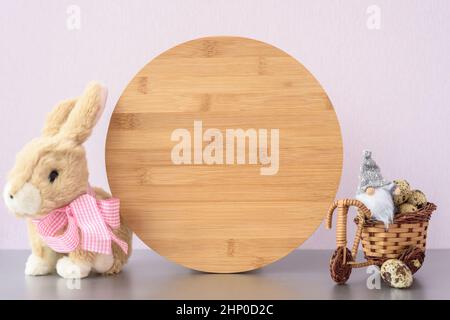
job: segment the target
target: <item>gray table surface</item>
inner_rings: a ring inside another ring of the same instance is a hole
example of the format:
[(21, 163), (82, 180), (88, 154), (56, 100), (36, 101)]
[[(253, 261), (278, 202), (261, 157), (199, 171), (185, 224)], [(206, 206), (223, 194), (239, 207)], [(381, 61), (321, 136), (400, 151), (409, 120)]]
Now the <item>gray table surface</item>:
[(189, 270), (168, 261), (149, 250), (137, 250), (134, 254), (122, 273), (116, 276), (109, 277), (94, 275), (77, 282), (63, 279), (55, 275), (34, 277), (24, 275), (24, 265), (29, 251), (0, 251), (0, 299), (450, 299), (450, 275), (448, 266), (450, 262), (450, 250), (428, 250), (424, 267), (416, 274), (413, 286), (408, 289), (393, 289), (382, 283), (381, 288), (369, 289), (367, 285), (368, 274), (366, 268), (354, 269), (347, 285), (335, 285), (329, 277), (328, 264), (331, 251), (323, 250), (297, 250), (278, 262), (256, 271), (237, 274), (209, 274)]

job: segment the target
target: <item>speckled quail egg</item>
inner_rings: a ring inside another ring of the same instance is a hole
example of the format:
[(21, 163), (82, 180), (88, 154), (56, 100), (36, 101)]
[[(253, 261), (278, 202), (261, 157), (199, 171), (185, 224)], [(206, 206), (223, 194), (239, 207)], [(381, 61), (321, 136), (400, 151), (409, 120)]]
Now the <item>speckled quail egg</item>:
[(398, 208), (398, 213), (410, 213), (415, 212), (419, 209), (414, 205), (409, 203), (402, 203)]
[(382, 279), (388, 284), (392, 287), (397, 288), (407, 288), (411, 286), (413, 282), (413, 276), (411, 271), (405, 263), (400, 260), (396, 259), (389, 259), (384, 262), (381, 267), (380, 271)]
[(421, 207), (427, 203), (427, 200), (425, 195), (422, 191), (418, 190), (413, 190), (411, 193), (410, 197), (409, 197), (407, 202), (417, 207)]
[(393, 195), (393, 200), (395, 205), (398, 206), (406, 202), (409, 198), (411, 194), (410, 186), (408, 182), (405, 180), (393, 180), (394, 184), (396, 185), (398, 190), (395, 191)]

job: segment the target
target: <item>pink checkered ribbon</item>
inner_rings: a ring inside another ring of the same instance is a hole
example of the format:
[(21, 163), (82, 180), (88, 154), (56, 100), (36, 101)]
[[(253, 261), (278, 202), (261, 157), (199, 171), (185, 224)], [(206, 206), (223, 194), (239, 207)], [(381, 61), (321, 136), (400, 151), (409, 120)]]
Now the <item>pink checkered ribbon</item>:
[[(122, 250), (126, 253), (128, 252), (128, 244), (119, 238), (111, 231), (120, 227), (120, 216), (119, 211), (120, 201), (116, 198), (111, 198), (104, 200), (97, 200), (92, 189), (89, 189), (87, 193), (80, 196), (74, 200), (67, 206), (53, 210), (48, 215), (41, 219), (33, 220), (38, 232), (41, 236), (46, 244), (56, 252), (65, 253), (73, 251), (79, 246), (81, 237), (81, 249), (89, 251), (104, 254), (112, 254), (111, 246), (113, 241), (119, 245)], [(66, 230), (60, 235), (56, 234), (66, 226)]]

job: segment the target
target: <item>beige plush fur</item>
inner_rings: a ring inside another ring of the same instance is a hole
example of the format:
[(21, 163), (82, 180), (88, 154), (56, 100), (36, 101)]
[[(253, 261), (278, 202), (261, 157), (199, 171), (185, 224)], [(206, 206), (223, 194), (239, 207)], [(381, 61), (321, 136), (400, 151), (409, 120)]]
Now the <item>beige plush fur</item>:
[[(54, 252), (44, 244), (31, 221), (32, 218), (41, 217), (53, 210), (66, 205), (79, 196), (87, 191), (89, 184), (88, 180), (89, 176), (85, 150), (82, 145), (90, 135), (92, 130), (101, 114), (106, 100), (106, 89), (97, 83), (90, 83), (79, 98), (60, 102), (48, 116), (41, 136), (28, 143), (17, 156), (15, 165), (9, 174), (8, 181), (4, 194), (6, 204), (18, 217), (25, 217), (28, 221), (28, 229), (32, 252), (27, 264), (26, 273), (37, 275), (51, 273), (56, 269), (61, 276), (68, 278), (76, 277), (63, 270), (67, 264), (86, 267), (87, 273), (80, 277), (86, 276), (94, 265), (98, 255), (94, 253), (79, 249), (67, 255), (70, 261), (63, 255)], [(122, 220), (121, 227), (114, 233), (129, 244), (129, 251), (126, 255), (117, 245), (113, 243), (113, 263), (105, 273), (112, 274), (120, 272), (131, 253), (131, 243), (132, 233)], [(94, 188), (97, 198), (103, 199), (111, 196), (100, 188)], [(49, 174), (54, 170), (58, 171), (58, 176), (52, 183), (49, 178)], [(32, 203), (18, 203), (19, 201)]]

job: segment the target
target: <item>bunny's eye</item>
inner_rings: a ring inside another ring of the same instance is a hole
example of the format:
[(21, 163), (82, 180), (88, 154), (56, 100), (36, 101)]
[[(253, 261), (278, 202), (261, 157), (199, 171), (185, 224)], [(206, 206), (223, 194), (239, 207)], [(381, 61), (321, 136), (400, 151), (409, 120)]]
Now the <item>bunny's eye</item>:
[(58, 171), (54, 170), (52, 170), (48, 177), (48, 178), (51, 184), (52, 183), (53, 183), (58, 176), (59, 175)]

